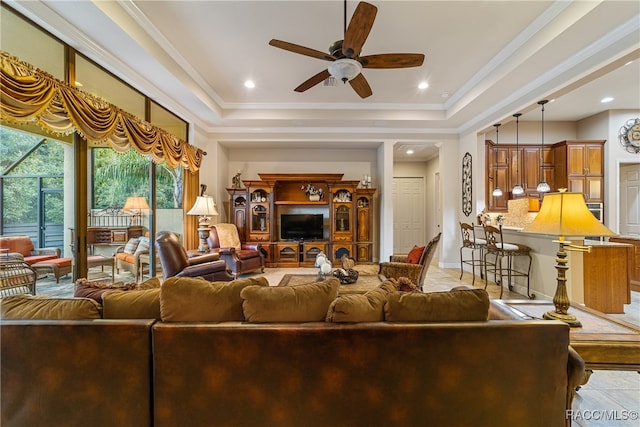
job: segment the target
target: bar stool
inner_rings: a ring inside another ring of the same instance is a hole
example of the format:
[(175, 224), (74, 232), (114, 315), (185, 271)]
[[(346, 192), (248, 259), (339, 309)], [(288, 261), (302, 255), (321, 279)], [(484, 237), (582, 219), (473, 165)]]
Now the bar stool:
[[(501, 287), (500, 298), (502, 298), (505, 271), (508, 281), (508, 288), (512, 291), (512, 285), (511, 281), (512, 277), (527, 277), (527, 296), (531, 299), (536, 297), (530, 293), (530, 277), (529, 277), (532, 259), (530, 254), (531, 250), (528, 246), (522, 244), (512, 243), (505, 243), (503, 239), (502, 226), (498, 228), (484, 224), (484, 229), (486, 241), (486, 252), (484, 256), (485, 276), (485, 289), (487, 288), (488, 280), (488, 273), (493, 271), (495, 283), (498, 283), (498, 273), (499, 275), (499, 283)], [(528, 265), (526, 271), (516, 269), (515, 264), (515, 257), (528, 257)], [(494, 263), (487, 261), (487, 256), (494, 255)], [(507, 265), (506, 270), (503, 264), (503, 258), (507, 258)]]
[[(461, 272), (460, 279), (462, 279), (464, 271), (463, 266), (466, 264), (471, 266), (472, 274), (472, 286), (475, 282), (475, 271), (476, 265), (480, 270), (480, 275), (482, 279), (484, 276), (484, 252), (487, 243), (486, 240), (475, 237), (475, 227), (471, 224), (460, 222), (460, 226), (462, 238), (462, 245), (460, 248), (460, 256)], [(465, 259), (463, 255), (463, 250), (469, 250), (471, 255), (470, 259)], [(475, 260), (475, 255), (476, 251), (479, 251), (479, 259)]]

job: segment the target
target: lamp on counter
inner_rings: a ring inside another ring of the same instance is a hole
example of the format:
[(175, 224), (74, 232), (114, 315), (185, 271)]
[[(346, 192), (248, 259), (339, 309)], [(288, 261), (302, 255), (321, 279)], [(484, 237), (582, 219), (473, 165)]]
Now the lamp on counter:
[(189, 215), (196, 215), (200, 217), (198, 218), (199, 224), (198, 231), (200, 242), (198, 248), (198, 252), (204, 253), (210, 250), (207, 240), (210, 230), (210, 216), (218, 215), (213, 197), (204, 194), (206, 187), (205, 185), (201, 185), (201, 195), (197, 197), (193, 207), (186, 213)]
[(142, 209), (146, 210), (150, 209), (144, 197), (136, 196), (131, 196), (126, 199), (123, 211), (130, 211), (135, 214), (131, 217), (131, 225), (142, 225)]
[(537, 234), (545, 234), (559, 237), (553, 241), (559, 243), (559, 249), (556, 255), (557, 286), (553, 301), (556, 310), (546, 312), (543, 317), (547, 319), (564, 321), (572, 327), (582, 327), (580, 321), (574, 316), (568, 313), (570, 305), (566, 287), (567, 255), (567, 250), (583, 252), (590, 252), (591, 247), (571, 244), (565, 241), (566, 237), (572, 236), (576, 237), (593, 236), (615, 236), (616, 234), (598, 221), (588, 209), (582, 193), (565, 192), (565, 188), (556, 193), (549, 193), (544, 196), (540, 210), (533, 222), (526, 226), (522, 231)]

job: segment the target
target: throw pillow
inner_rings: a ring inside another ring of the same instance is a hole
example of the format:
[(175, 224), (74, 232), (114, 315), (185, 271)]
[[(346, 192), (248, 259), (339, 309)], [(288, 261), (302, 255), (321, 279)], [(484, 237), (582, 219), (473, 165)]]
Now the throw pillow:
[(160, 294), (160, 309), (162, 322), (208, 322), (241, 321), (245, 320), (242, 307), (243, 301), (240, 295), (242, 290), (250, 285), (260, 288), (269, 286), (267, 279), (260, 275), (260, 277), (239, 279), (228, 282), (210, 282), (202, 278), (174, 277), (169, 278), (163, 283)]
[(348, 294), (337, 297), (330, 305), (326, 317), (327, 322), (341, 323), (348, 322), (376, 322), (384, 320), (384, 307), (388, 294), (397, 290), (396, 282), (392, 279), (385, 281), (378, 287), (363, 294)]
[(153, 277), (144, 282), (140, 283), (131, 282), (129, 283), (118, 282), (114, 283), (110, 283), (110, 281), (97, 281), (91, 282), (85, 278), (81, 278), (76, 281), (74, 292), (74, 297), (92, 298), (102, 305), (103, 301), (103, 294), (109, 291), (116, 290), (124, 291), (133, 290), (138, 290), (158, 288), (160, 287), (160, 279)]
[(443, 292), (426, 293), (410, 292), (397, 292), (389, 295), (385, 307), (385, 320), (393, 322), (437, 322), (460, 321), (487, 321), (490, 303), (488, 293), (482, 289)]
[(0, 299), (0, 319), (7, 320), (88, 320), (101, 318), (100, 305), (92, 299), (86, 298), (55, 298), (39, 296), (20, 295), (11, 297)]
[(424, 246), (419, 247), (415, 244), (414, 246), (407, 256), (407, 262), (413, 264), (418, 264), (425, 248)]
[(139, 243), (139, 238), (131, 238), (126, 244), (124, 248), (123, 252), (127, 254), (134, 254), (137, 247)]
[(324, 321), (330, 304), (336, 298), (340, 284), (338, 279), (331, 277), (323, 281), (291, 286), (265, 287), (249, 286), (242, 290), (240, 295), (243, 300), (242, 308), (247, 321), (259, 323), (268, 322), (305, 322)]
[(399, 277), (397, 281), (398, 283), (398, 290), (402, 292), (421, 292), (421, 291), (409, 278), (405, 277)]
[(151, 289), (126, 291), (114, 290), (109, 290), (102, 295), (103, 305), (103, 319), (161, 319), (160, 306), (160, 288), (149, 288)]
[(135, 256), (137, 256), (142, 253), (148, 253), (149, 249), (149, 245), (150, 245), (148, 237), (139, 237), (139, 242), (135, 250), (134, 255)]

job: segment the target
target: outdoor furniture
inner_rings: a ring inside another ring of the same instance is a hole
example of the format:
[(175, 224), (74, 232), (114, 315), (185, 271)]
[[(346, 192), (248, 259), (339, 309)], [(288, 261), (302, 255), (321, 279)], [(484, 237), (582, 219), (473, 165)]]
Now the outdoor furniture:
[(25, 289), (29, 293), (35, 295), (36, 291), (37, 272), (27, 263), (15, 257), (10, 257), (3, 253), (0, 257), (0, 298), (12, 295), (21, 294), (25, 293)]
[(35, 248), (33, 242), (29, 236), (25, 235), (17, 235), (13, 236), (0, 236), (0, 249), (6, 249), (10, 255), (18, 255), (27, 263), (31, 265), (44, 260), (59, 258), (61, 254), (60, 248)]
[(38, 279), (41, 274), (45, 274), (50, 273), (55, 277), (57, 283), (59, 283), (59, 278), (71, 272), (72, 270), (72, 258), (68, 257), (63, 258), (57, 258), (39, 262), (31, 265), (38, 272)]
[(88, 268), (101, 267), (104, 272), (104, 266), (111, 267), (111, 271), (112, 283), (115, 279), (115, 267), (114, 258), (110, 257), (106, 257), (101, 255), (92, 255), (87, 257), (87, 264)]
[(123, 268), (133, 274), (135, 282), (138, 281), (141, 268), (140, 261), (140, 256), (149, 253), (149, 238), (145, 236), (141, 237), (130, 238), (126, 245), (117, 248), (115, 254), (116, 264), (116, 268), (118, 272)]

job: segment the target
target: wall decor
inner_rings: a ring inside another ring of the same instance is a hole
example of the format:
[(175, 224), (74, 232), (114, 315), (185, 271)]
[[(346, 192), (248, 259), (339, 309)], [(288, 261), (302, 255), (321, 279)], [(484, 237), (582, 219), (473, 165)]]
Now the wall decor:
[(472, 209), (472, 158), (471, 154), (467, 152), (463, 157), (462, 164), (462, 210), (465, 216), (470, 216)]
[(626, 120), (624, 125), (620, 128), (619, 133), (619, 141), (623, 148), (627, 151), (631, 153), (640, 153), (640, 118)]

